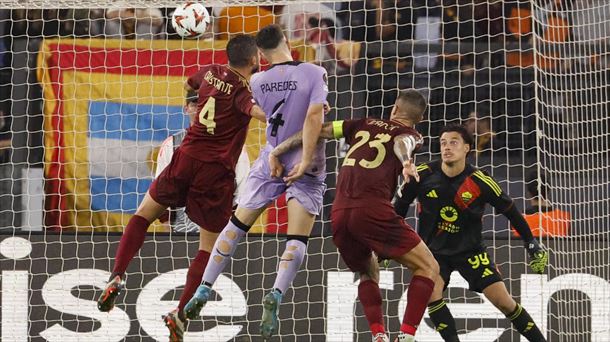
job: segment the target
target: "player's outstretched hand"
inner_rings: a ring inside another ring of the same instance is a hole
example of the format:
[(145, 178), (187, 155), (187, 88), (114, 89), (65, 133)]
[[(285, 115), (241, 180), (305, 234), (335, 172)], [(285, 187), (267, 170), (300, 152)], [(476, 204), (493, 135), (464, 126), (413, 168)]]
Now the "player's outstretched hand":
[(277, 177), (277, 178), (281, 177), (284, 171), (284, 167), (283, 166), (279, 160), (280, 159), (271, 153), (270, 153), (268, 157), (270, 172), (271, 177)]
[(410, 159), (403, 164), (403, 176), (405, 180), (405, 184), (410, 182), (410, 178), (413, 177), (417, 183), (420, 179), (416, 167), (416, 166)]
[(532, 271), (538, 274), (543, 274), (548, 264), (548, 253), (538, 241), (534, 239), (531, 243), (526, 244), (526, 248), (530, 257), (530, 262), (529, 264)]
[(305, 174), (306, 168), (302, 163), (297, 163), (294, 167), (283, 180), (285, 181), (287, 185), (290, 185), (300, 178)]

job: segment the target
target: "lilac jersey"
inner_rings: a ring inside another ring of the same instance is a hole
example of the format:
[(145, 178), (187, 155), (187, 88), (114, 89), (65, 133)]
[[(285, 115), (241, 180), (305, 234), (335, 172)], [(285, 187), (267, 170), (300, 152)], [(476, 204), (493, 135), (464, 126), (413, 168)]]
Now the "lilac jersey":
[[(296, 133), (302, 130), (309, 106), (315, 104), (322, 104), (326, 102), (328, 91), (326, 70), (313, 64), (294, 61), (279, 64), (275, 64), (267, 70), (253, 75), (250, 82), (253, 97), (259, 106), (264, 110), (267, 120), (266, 138), (267, 142), (266, 150), (270, 150)], [(320, 143), (316, 150), (309, 173), (316, 176), (325, 176), (325, 163), (324, 144)], [(288, 171), (297, 163), (301, 161), (301, 149), (282, 155), (281, 160)]]

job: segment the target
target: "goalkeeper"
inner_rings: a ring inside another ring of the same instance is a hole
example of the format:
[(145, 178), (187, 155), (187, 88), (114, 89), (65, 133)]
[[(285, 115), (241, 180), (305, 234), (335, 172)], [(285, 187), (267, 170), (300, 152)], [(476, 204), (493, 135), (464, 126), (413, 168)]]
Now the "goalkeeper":
[(494, 263), (489, 257), (482, 239), (482, 217), (487, 203), (491, 204), (496, 210), (506, 216), (522, 237), (531, 260), (530, 266), (533, 271), (540, 274), (544, 272), (548, 261), (548, 254), (533, 236), (527, 223), (511, 199), (500, 187), (492, 177), (466, 162), (466, 158), (473, 144), (473, 138), (463, 126), (452, 125), (442, 128), (440, 137), (441, 160), (419, 165), (417, 169), (420, 180), (407, 182), (395, 204), (396, 212), (404, 218), (412, 201), (417, 197), (419, 204), (419, 234), (426, 243), (439, 263), (442, 281), (436, 283), (428, 308), (430, 318), (445, 341), (459, 341), (454, 319), (443, 299), (443, 292), (450, 280), (451, 273), (456, 270), (468, 281), (470, 290), (482, 293), (510, 320), (519, 333), (530, 341), (546, 341), (541, 332), (525, 309), (512, 298), (502, 280), (501, 276)]

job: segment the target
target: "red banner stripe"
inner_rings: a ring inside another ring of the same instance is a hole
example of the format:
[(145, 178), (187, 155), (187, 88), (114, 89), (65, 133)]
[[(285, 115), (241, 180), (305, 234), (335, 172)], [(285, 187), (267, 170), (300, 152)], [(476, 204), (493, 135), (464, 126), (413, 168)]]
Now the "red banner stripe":
[(54, 43), (49, 45), (51, 55), (50, 66), (55, 66), (62, 70), (76, 70), (86, 72), (131, 75), (174, 76), (185, 77), (198, 71), (201, 66), (213, 63), (227, 64), (227, 57), (224, 50), (156, 50), (131, 48), (127, 49), (114, 48), (114, 49), (91, 47), (92, 46)]

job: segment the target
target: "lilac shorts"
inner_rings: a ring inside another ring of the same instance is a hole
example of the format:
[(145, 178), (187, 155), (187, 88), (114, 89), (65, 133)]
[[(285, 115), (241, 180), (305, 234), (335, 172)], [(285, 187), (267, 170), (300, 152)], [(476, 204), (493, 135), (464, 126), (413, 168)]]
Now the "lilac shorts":
[(239, 206), (248, 209), (258, 209), (266, 206), (285, 192), (287, 201), (293, 198), (299, 202), (309, 213), (316, 215), (320, 212), (323, 202), (323, 197), (326, 187), (323, 177), (305, 175), (288, 187), (285, 182), (280, 178), (271, 177), (268, 162), (268, 151), (263, 150), (258, 158), (253, 165), (247, 178), (243, 191), (240, 193), (237, 201)]

